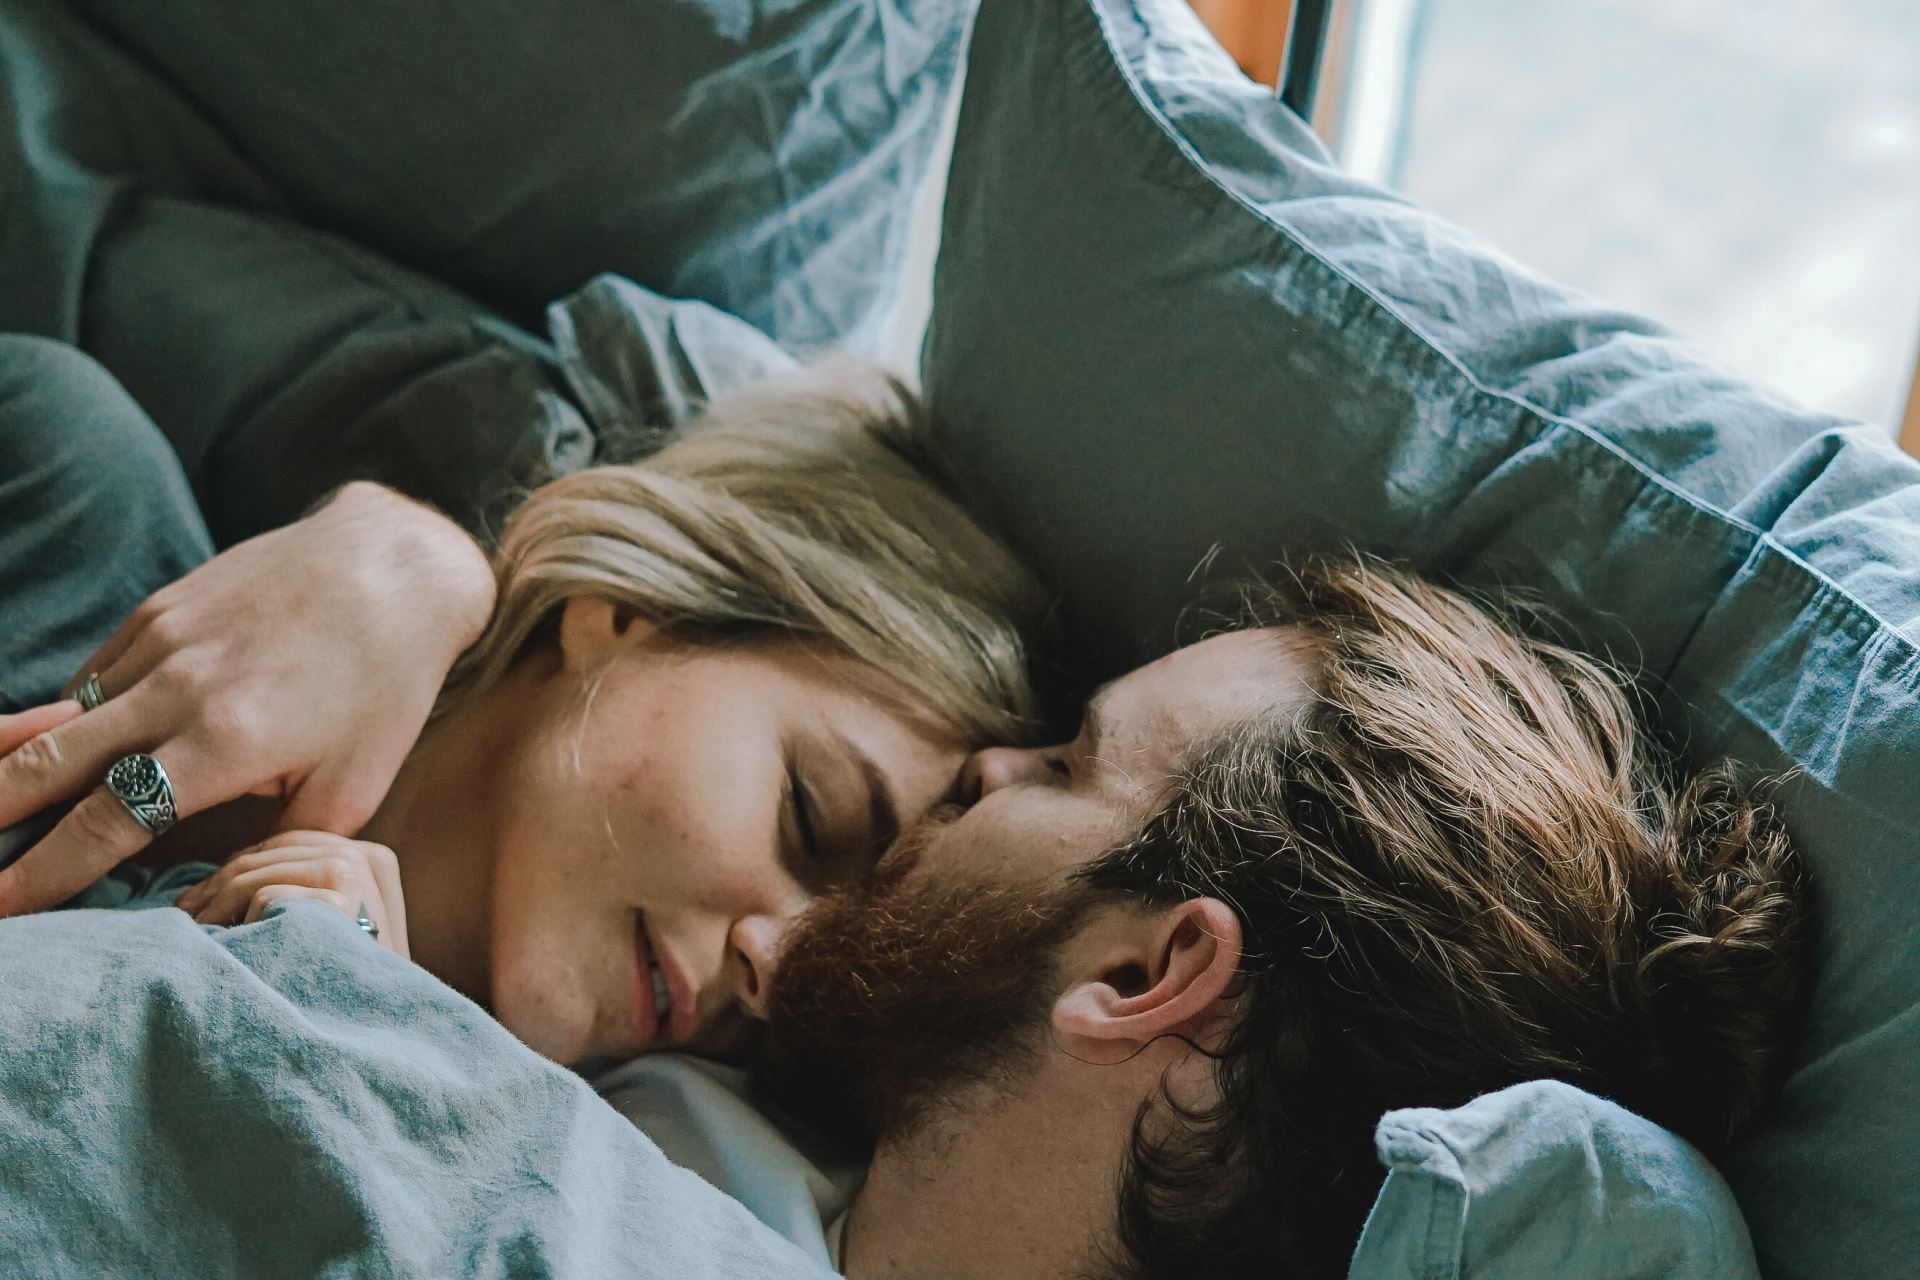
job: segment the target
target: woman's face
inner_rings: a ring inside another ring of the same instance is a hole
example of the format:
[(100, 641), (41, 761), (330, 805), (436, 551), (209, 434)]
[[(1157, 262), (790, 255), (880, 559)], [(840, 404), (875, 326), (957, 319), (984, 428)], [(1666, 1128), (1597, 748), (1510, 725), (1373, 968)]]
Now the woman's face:
[(557, 1061), (619, 1060), (664, 1047), (721, 1057), (744, 1050), (761, 1015), (783, 934), (816, 894), (867, 869), (905, 823), (952, 794), (968, 745), (910, 716), (860, 680), (861, 666), (816, 645), (778, 640), (729, 649), (667, 643), (643, 623), (629, 624), (609, 604), (575, 600), (563, 615), (558, 652), (528, 678), (509, 682), (524, 701), (503, 777), (490, 887), (489, 994), (494, 1015), (531, 1046)]

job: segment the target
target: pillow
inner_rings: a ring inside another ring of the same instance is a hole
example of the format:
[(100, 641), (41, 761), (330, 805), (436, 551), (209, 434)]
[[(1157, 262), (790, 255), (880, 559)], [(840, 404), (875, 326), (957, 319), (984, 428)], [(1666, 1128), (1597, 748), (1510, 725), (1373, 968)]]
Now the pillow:
[(30, 8), (0, 14), (0, 326), (45, 334), (82, 346), (109, 369), (170, 438), (219, 545), (293, 519), (342, 481), (371, 477), (437, 504), (477, 532), (494, 523), (517, 490), (592, 459), (640, 455), (705, 400), (794, 360), (753, 327), (699, 302), (669, 299), (609, 276), (546, 309), (552, 342), (530, 336), (454, 289), (339, 238), (274, 215), (212, 205), (194, 193), (213, 187), (251, 203), (273, 203), (252, 166), (171, 87), (65, 10)]
[(594, 442), (547, 345), (520, 334), (461, 294), (338, 239), (277, 217), (213, 206), (192, 195), (201, 186), (244, 187), (253, 170), (169, 85), (129, 61), (69, 12), (51, 7), (13, 7), (0, 20), (0, 328), (43, 334), (80, 346), (107, 367), (168, 436), (180, 458), (216, 542), (223, 545), (296, 517), (332, 488), (353, 477), (380, 479), (440, 505), (473, 528), (504, 490), (587, 460)]
[(525, 325), (535, 325), (545, 304), (608, 271), (676, 296), (701, 298), (739, 315), (796, 351), (839, 345), (869, 351), (883, 342), (907, 241), (908, 213), (952, 84), (965, 8), (942, 0), (671, 0), (614, 0), (558, 5), (471, 0), (400, 4), (299, 0), (246, 4), (81, 0), (89, 57), (129, 57), (175, 87), (251, 171), (203, 169), (199, 193), (214, 201), (287, 212), (450, 283)]
[(1799, 771), (1779, 797), (1816, 880), (1814, 984), (1808, 1032), (1778, 1115), (1725, 1164), (1768, 1276), (1828, 1280), (1920, 1273), (1920, 940), (1911, 905), (1919, 900), (1920, 758), (1920, 469), (1874, 429), (1805, 411), (1723, 373), (1655, 326), (1556, 287), (1422, 210), (1337, 172), (1303, 125), (1231, 64), (1180, 0), (984, 0), (972, 38), (922, 376), (957, 465), (1066, 597), (1065, 620), (1101, 675), (1165, 650), (1194, 565), (1218, 542), (1220, 569), (1356, 544), (1474, 584), (1530, 588), (1591, 641), (1647, 671), (1668, 731), (1696, 763), (1731, 755), (1767, 772)]
[(547, 310), (552, 342), (529, 337), (456, 292), (338, 239), (282, 221), (158, 195), (133, 200), (95, 250), (82, 312), (89, 348), (166, 433), (180, 455), (216, 543), (224, 545), (296, 518), (337, 485), (355, 477), (377, 480), (437, 505), (476, 532), (491, 532), (526, 488), (593, 461), (630, 460), (654, 451), (670, 429), (728, 390), (797, 366), (793, 357), (746, 323), (697, 301), (667, 299), (617, 277), (602, 277)]
[(165, 432), (179, 454), (216, 544), (225, 545), (296, 518), (338, 485), (354, 478), (374, 479), (436, 504), (473, 530), (492, 523), (513, 491), (591, 460), (595, 437), (571, 397), (555, 354), (450, 290), (337, 239), (290, 223), (164, 196), (144, 195), (128, 202), (93, 252), (81, 315), (85, 344)]
[(1376, 1128), (1375, 1146), (1388, 1174), (1355, 1252), (1351, 1274), (1357, 1280), (1428, 1280), (1436, 1276), (1465, 1276), (1480, 1280), (1539, 1280), (1543, 1277), (1604, 1276), (1611, 1280), (1758, 1280), (1746, 1226), (1724, 1181), (1695, 1149), (1661, 1128), (1605, 1100), (1558, 1081), (1536, 1081), (1509, 1087), (1452, 1110), (1418, 1108), (1389, 1111)]

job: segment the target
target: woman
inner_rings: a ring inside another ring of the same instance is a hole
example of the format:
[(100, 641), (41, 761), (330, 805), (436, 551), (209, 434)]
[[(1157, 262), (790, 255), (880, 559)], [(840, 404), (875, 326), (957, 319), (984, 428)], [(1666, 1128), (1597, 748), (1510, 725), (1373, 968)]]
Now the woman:
[[(948, 795), (969, 749), (1020, 737), (1036, 726), (1020, 636), (1041, 602), (1036, 584), (952, 499), (926, 450), (912, 401), (888, 378), (852, 364), (724, 400), (644, 464), (593, 468), (541, 486), (513, 513), (493, 557), (498, 599), (482, 634), (453, 667), (426, 727), (358, 831), (291, 830), (254, 843), (177, 902), (207, 924), (240, 924), (288, 896), (321, 900), (484, 1005), (535, 1049), (563, 1063), (617, 1060), (666, 1046), (720, 1057), (746, 1047), (784, 926), (819, 893), (860, 872), (911, 818)], [(101, 650), (102, 717), (142, 674), (120, 669), (139, 640)], [(12, 737), (65, 720), (45, 707), (15, 718)], [(171, 774), (191, 775), (153, 746)]]

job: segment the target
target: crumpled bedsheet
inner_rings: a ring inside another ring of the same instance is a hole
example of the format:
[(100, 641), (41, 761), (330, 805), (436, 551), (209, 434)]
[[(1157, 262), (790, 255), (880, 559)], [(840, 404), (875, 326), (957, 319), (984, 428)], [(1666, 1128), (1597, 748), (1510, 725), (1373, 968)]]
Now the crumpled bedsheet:
[(677, 1167), (581, 1079), (528, 1050), (477, 1007), (417, 967), (367, 940), (348, 919), (315, 903), (293, 901), (249, 926), (205, 929), (174, 909), (67, 911), (0, 921), (0, 1269), (17, 1276), (620, 1276), (718, 1280), (830, 1275), (698, 1176)]

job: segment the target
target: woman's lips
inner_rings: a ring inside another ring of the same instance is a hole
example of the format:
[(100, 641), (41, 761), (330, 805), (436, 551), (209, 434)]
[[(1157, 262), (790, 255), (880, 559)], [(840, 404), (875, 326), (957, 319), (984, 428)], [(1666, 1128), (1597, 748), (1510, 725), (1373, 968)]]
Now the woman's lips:
[[(699, 1015), (696, 1003), (683, 971), (660, 947), (647, 928), (644, 915), (637, 913), (635, 929), (636, 942), (634, 1012), (636, 1040), (642, 1050), (662, 1049), (691, 1040), (698, 1029)], [(655, 969), (663, 980), (667, 998), (665, 1010), (659, 1008), (654, 977)]]
[(684, 972), (668, 953), (662, 950), (654, 953), (655, 962), (665, 981), (668, 995), (668, 1007), (663, 1033), (670, 1044), (683, 1044), (692, 1039), (698, 1030), (700, 1015), (694, 995)]
[(641, 1050), (657, 1047), (662, 1032), (661, 1019), (658, 1015), (653, 970), (655, 960), (651, 940), (646, 929), (643, 916), (635, 915), (634, 1029), (636, 1042)]

